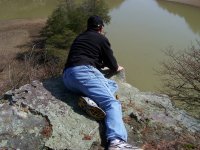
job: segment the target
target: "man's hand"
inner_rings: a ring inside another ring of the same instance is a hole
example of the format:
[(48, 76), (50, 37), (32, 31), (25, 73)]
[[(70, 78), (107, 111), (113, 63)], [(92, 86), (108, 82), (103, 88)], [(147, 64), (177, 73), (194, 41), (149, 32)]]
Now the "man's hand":
[(118, 70), (118, 72), (124, 69), (122, 66), (118, 66), (117, 72)]

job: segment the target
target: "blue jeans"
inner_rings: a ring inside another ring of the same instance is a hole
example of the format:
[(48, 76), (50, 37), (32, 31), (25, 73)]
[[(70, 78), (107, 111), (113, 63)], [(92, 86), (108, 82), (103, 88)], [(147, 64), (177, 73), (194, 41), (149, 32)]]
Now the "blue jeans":
[(113, 81), (109, 79), (105, 78), (101, 72), (95, 68), (89, 65), (81, 65), (83, 66), (78, 66), (69, 68), (64, 70), (63, 79), (64, 83), (68, 90), (69, 90), (75, 93), (83, 95), (88, 97), (97, 103), (98, 106), (106, 112), (105, 124), (106, 126), (106, 134), (107, 140), (112, 140), (116, 138), (123, 139), (121, 140), (127, 141), (127, 132), (124, 125), (122, 118), (122, 112), (121, 105), (119, 101), (120, 100), (116, 100), (114, 94), (118, 88), (117, 84)]

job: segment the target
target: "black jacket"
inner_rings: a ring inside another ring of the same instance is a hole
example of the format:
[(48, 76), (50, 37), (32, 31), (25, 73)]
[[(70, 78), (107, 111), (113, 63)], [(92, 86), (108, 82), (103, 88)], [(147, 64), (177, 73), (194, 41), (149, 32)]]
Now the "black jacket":
[(71, 46), (67, 61), (65, 65), (65, 68), (82, 65), (89, 65), (93, 66), (98, 69), (100, 69), (103, 67), (107, 67), (113, 71), (117, 71), (118, 67), (117, 61), (113, 55), (113, 52), (111, 48), (110, 49), (110, 44), (107, 38), (96, 31), (89, 29), (91, 30), (87, 30), (81, 34), (76, 38)]

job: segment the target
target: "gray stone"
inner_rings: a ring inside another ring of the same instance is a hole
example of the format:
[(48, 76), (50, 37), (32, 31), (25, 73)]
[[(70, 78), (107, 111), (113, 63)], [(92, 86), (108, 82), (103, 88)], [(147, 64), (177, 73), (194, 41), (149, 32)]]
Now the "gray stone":
[(31, 150), (40, 149), (44, 146), (44, 142), (42, 134), (40, 134), (47, 123), (45, 119), (41, 116), (39, 115), (35, 115), (24, 110), (20, 107), (11, 106), (7, 103), (5, 103), (0, 106), (0, 148), (2, 147), (6, 147), (18, 149), (27, 149)]
[[(53, 149), (60, 150), (64, 149), (79, 150), (91, 150), (102, 149), (105, 145), (104, 128), (102, 122), (97, 122), (84, 113), (77, 105), (78, 96), (68, 92), (64, 86), (61, 77), (45, 80), (44, 82), (34, 81), (30, 84), (25, 85), (15, 90), (7, 92), (4, 97), (4, 103), (0, 103), (0, 149), (4, 147), (24, 150), (41, 149)], [(173, 106), (168, 96), (154, 93), (149, 93), (141, 92), (136, 88), (125, 82), (125, 72), (120, 72), (119, 74), (115, 74), (111, 79), (115, 80), (119, 86), (119, 90), (117, 94), (122, 104), (123, 112), (123, 116), (129, 135), (129, 142), (141, 146), (150, 138), (157, 142), (161, 137), (164, 140), (172, 140), (176, 139), (177, 135), (183, 132), (192, 135), (200, 135), (200, 122), (197, 120), (187, 115), (185, 111), (179, 110)], [(148, 127), (152, 132), (147, 137), (143, 130)], [(167, 134), (174, 134), (170, 136), (163, 136)], [(156, 129), (157, 134), (153, 133)]]

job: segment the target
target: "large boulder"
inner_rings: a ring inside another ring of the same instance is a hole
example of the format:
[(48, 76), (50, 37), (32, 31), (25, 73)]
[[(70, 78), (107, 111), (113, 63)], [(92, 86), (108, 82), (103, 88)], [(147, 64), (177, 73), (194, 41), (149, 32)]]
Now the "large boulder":
[[(76, 150), (92, 150), (103, 149), (105, 146), (104, 126), (103, 122), (98, 122), (92, 119), (77, 106), (78, 96), (68, 92), (64, 86), (61, 77), (45, 80), (44, 82), (34, 81), (30, 84), (25, 85), (17, 89), (9, 91), (5, 94), (0, 102), (0, 149), (16, 149), (25, 150), (48, 149), (52, 149), (61, 150), (65, 149)], [(199, 142), (200, 138), (200, 121), (188, 116), (186, 112), (178, 109), (173, 106), (168, 96), (154, 93), (147, 93), (141, 92), (136, 88), (125, 82), (125, 76), (123, 71), (118, 74), (111, 77), (119, 84), (119, 90), (117, 94), (122, 104), (123, 112), (123, 118), (129, 134), (129, 142), (132, 144), (143, 147), (145, 149), (168, 149), (169, 147), (177, 149), (192, 148), (196, 149), (200, 148)]]

